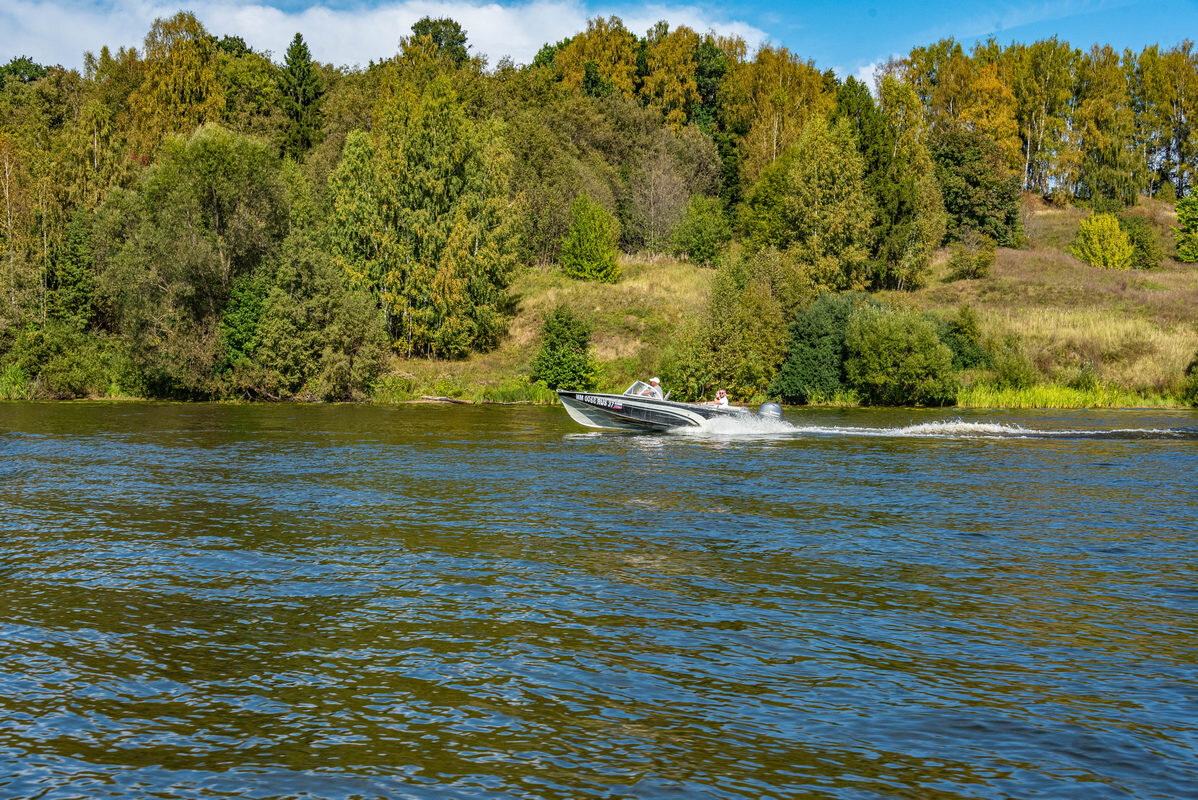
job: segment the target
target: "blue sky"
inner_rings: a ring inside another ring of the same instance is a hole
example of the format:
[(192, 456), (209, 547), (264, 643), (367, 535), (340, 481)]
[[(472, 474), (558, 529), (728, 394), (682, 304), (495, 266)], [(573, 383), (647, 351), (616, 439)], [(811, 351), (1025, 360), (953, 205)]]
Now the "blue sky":
[(1059, 0), (1055, 2), (980, 2), (968, 0), (909, 3), (874, 1), (855, 3), (805, 2), (787, 3), (727, 3), (724, 7), (747, 21), (768, 31), (773, 39), (806, 56), (813, 57), (820, 67), (832, 66), (842, 72), (857, 71), (863, 66), (949, 36), (968, 44), (992, 35), (1003, 45), (1013, 40), (1027, 42), (1056, 35), (1081, 48), (1104, 43), (1136, 49), (1155, 42), (1168, 46), (1181, 41), (1185, 35), (1198, 36), (1198, 3), (1193, 0)]
[(22, 53), (42, 62), (78, 67), (86, 50), (97, 51), (101, 45), (138, 47), (153, 19), (186, 8), (194, 11), (212, 33), (241, 35), (251, 46), (281, 54), (295, 31), (302, 32), (317, 59), (338, 64), (362, 64), (394, 53), (398, 39), (422, 16), (451, 16), (463, 23), (475, 52), (487, 53), (493, 63), (505, 54), (526, 63), (544, 41), (556, 40), (584, 28), (588, 16), (617, 14), (640, 35), (657, 19), (743, 36), (752, 46), (766, 40), (789, 47), (821, 69), (832, 68), (842, 75), (871, 73), (873, 64), (951, 35), (967, 45), (992, 33), (1001, 42), (1034, 40), (1055, 34), (1077, 46), (1105, 43), (1136, 49), (1156, 41), (1168, 47), (1198, 32), (1198, 0), (1047, 0), (1011, 2), (966, 0), (907, 3), (878, 0), (859, 2), (740, 2), (603, 3), (590, 0), (330, 0), (260, 0), (254, 3), (213, 0), (166, 2), (159, 0), (4, 0), (0, 7), (0, 62)]

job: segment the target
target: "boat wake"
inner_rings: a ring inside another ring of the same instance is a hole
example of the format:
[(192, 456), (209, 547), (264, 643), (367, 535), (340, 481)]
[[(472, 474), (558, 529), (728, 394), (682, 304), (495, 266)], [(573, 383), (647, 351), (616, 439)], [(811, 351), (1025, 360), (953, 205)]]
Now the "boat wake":
[(697, 437), (851, 436), (866, 437), (960, 439), (1051, 439), (1130, 440), (1160, 439), (1171, 440), (1198, 440), (1198, 428), (1081, 429), (1043, 430), (1023, 427), (1019, 425), (989, 422), (969, 422), (958, 419), (889, 427), (798, 425), (782, 420), (767, 420), (755, 417), (741, 418), (719, 418), (710, 420), (698, 427), (673, 429), (672, 434)]

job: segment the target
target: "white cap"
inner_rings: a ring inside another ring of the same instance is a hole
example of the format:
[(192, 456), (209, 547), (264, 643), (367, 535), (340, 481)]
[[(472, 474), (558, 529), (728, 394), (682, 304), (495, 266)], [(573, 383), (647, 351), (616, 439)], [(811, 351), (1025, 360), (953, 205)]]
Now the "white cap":
[(660, 383), (660, 381), (658, 377), (652, 377), (650, 381), (651, 384), (655, 384)]

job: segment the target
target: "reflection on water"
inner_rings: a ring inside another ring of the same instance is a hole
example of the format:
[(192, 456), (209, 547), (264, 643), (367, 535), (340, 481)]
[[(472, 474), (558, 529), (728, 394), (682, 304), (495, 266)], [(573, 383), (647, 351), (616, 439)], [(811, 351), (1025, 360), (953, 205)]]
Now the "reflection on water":
[(473, 797), (565, 798), (582, 797), (1190, 797), (1198, 776), (1194, 529), (1198, 529), (1198, 417), (1191, 413), (789, 411), (786, 422), (655, 435), (584, 432), (553, 408), (0, 404), (0, 797)]

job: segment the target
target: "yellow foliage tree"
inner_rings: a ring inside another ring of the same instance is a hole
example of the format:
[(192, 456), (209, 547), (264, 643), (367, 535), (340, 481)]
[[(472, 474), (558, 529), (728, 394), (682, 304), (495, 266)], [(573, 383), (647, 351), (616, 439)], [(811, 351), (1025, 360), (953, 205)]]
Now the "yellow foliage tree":
[(191, 12), (180, 12), (168, 19), (156, 19), (144, 41), (145, 76), (141, 85), (129, 99), (143, 153), (148, 153), (169, 133), (189, 134), (197, 127), (208, 121), (218, 121), (225, 106), (225, 99), (219, 78), (216, 42)]
[(918, 142), (922, 141), (924, 133), (924, 123), (919, 97), (912, 84), (891, 74), (884, 74), (879, 83), (879, 103), (888, 125), (895, 135), (894, 153), (913, 149)]
[(1021, 165), (1021, 143), (1018, 123), (1014, 114), (1015, 96), (1010, 87), (1000, 79), (997, 63), (982, 64), (973, 75), (969, 86), (968, 95), (960, 114), (960, 121), (969, 128), (994, 140), (1011, 169), (1018, 169)]
[(637, 59), (637, 38), (625, 28), (621, 19), (614, 15), (608, 18), (597, 17), (588, 21), (587, 30), (574, 37), (568, 45), (557, 52), (554, 63), (563, 84), (576, 91), (582, 91), (587, 63), (595, 63), (599, 78), (610, 83), (615, 90), (630, 96), (636, 93)]
[(926, 47), (914, 48), (907, 59), (902, 63), (902, 74), (906, 81), (911, 84), (921, 99), (927, 118), (927, 123), (934, 132), (944, 130), (959, 124), (964, 108), (968, 105), (973, 68), (970, 61), (964, 54), (960, 45), (951, 37)]
[(662, 21), (649, 31), (647, 36), (646, 71), (641, 91), (651, 104), (661, 108), (663, 115), (668, 126), (677, 134), (685, 125), (691, 108), (700, 99), (697, 86), (695, 54), (701, 42), (700, 36), (685, 25), (670, 32), (668, 23)]
[(812, 62), (804, 62), (787, 49), (763, 45), (752, 62), (731, 62), (721, 90), (725, 99), (724, 122), (728, 129), (745, 131), (743, 138), (745, 153), (741, 174), (746, 183), (751, 183), (791, 145), (797, 141), (807, 121), (815, 117), (826, 117), (834, 104), (834, 94)]
[(1144, 165), (1133, 149), (1134, 116), (1128, 82), (1119, 53), (1109, 46), (1095, 46), (1076, 62), (1073, 112), (1068, 129), (1063, 135), (1058, 177), (1070, 192), (1085, 199), (1117, 198), (1132, 204), (1143, 181)]

